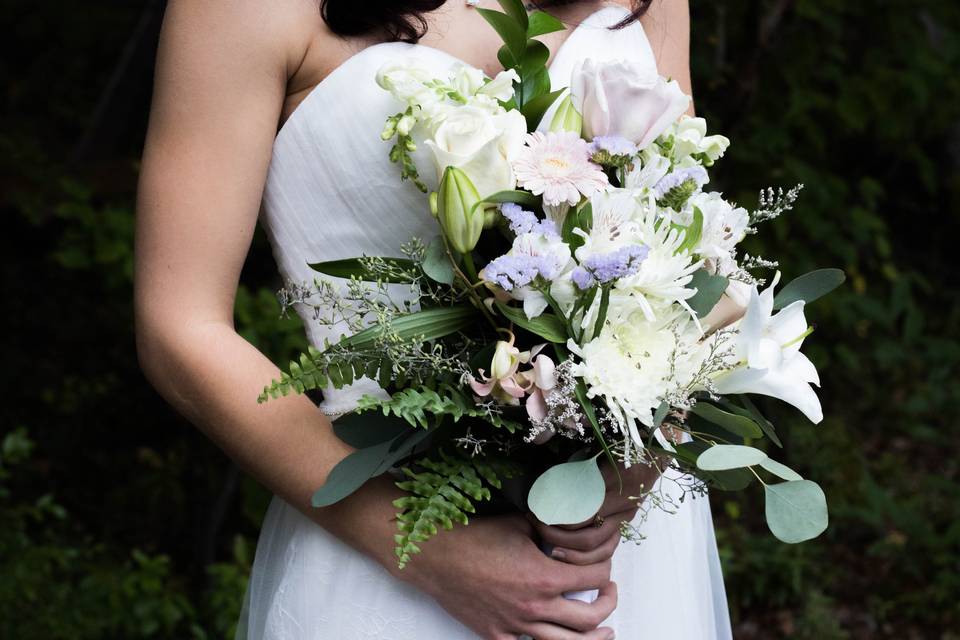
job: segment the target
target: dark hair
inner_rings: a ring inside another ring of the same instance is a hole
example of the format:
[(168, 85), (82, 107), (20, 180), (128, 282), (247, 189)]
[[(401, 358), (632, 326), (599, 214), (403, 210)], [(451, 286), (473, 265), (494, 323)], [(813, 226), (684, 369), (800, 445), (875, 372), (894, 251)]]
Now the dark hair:
[[(355, 36), (380, 31), (391, 40), (414, 42), (420, 39), (426, 32), (428, 25), (423, 15), (444, 5), (447, 0), (365, 0), (361, 3), (354, 0), (321, 0), (321, 14), (327, 25), (334, 33), (344, 36)], [(612, 28), (621, 28), (640, 18), (650, 6), (653, 0), (634, 0), (632, 14)], [(576, 2), (576, 0), (545, 1), (532, 3), (543, 8)]]

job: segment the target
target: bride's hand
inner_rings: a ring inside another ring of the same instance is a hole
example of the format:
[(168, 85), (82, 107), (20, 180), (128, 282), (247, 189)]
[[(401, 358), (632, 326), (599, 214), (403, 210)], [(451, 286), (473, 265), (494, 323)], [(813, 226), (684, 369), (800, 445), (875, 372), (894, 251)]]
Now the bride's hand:
[[(531, 526), (522, 515), (474, 518), (468, 526), (442, 532), (423, 546), (423, 551), (404, 569), (394, 574), (433, 596), (446, 611), (488, 640), (512, 640), (523, 634), (542, 640), (606, 640), (614, 637), (612, 629), (597, 626), (611, 614), (617, 603), (616, 585), (610, 581), (610, 559), (575, 567), (549, 558), (533, 543)], [(600, 589), (599, 598), (591, 604), (563, 599), (563, 592)]]
[(541, 541), (552, 546), (551, 554), (554, 559), (577, 565), (585, 565), (610, 560), (618, 547), (621, 539), (620, 531), (622, 523), (632, 521), (637, 514), (639, 497), (651, 488), (661, 473), (658, 465), (635, 464), (628, 469), (619, 468), (619, 477), (608, 464), (602, 468), (607, 488), (605, 500), (596, 517), (580, 524), (568, 526), (549, 526), (531, 516), (534, 528)]

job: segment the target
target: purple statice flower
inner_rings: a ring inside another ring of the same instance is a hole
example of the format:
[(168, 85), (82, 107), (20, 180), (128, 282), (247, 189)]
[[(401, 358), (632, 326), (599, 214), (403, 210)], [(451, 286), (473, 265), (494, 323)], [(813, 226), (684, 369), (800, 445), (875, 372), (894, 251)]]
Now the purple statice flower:
[(661, 199), (672, 190), (682, 186), (685, 183), (692, 182), (688, 190), (692, 192), (701, 187), (709, 181), (708, 175), (705, 169), (699, 165), (692, 167), (677, 169), (660, 179), (653, 188), (656, 198)]
[(539, 220), (534, 212), (525, 210), (518, 204), (508, 202), (500, 205), (500, 210), (503, 216), (508, 220), (510, 230), (518, 236), (531, 233), (539, 233), (549, 237), (555, 237), (559, 235), (556, 223), (551, 220)]
[(630, 245), (609, 253), (599, 254), (594, 254), (586, 258), (571, 274), (574, 283), (582, 290), (588, 289), (595, 284), (604, 284), (615, 280), (633, 275), (639, 271), (642, 263), (649, 254), (649, 248), (641, 245)]
[(600, 152), (605, 152), (611, 156), (633, 156), (637, 154), (638, 150), (637, 146), (624, 137), (615, 136), (598, 136), (593, 139), (590, 146), (591, 155)]
[(552, 265), (548, 264), (545, 256), (519, 254), (517, 255), (503, 255), (491, 261), (484, 269), (484, 279), (495, 283), (505, 291), (511, 291), (516, 288), (527, 286), (539, 276), (547, 277), (553, 273)]

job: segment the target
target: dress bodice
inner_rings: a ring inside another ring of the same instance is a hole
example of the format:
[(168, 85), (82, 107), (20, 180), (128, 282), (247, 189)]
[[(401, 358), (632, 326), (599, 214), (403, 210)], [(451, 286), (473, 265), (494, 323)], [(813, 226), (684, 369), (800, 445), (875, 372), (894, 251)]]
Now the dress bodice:
[[(399, 256), (400, 245), (416, 237), (427, 241), (439, 232), (435, 219), (428, 213), (426, 197), (410, 182), (401, 182), (398, 167), (388, 160), (389, 145), (379, 138), (385, 119), (403, 107), (375, 83), (376, 72), (385, 63), (400, 57), (414, 57), (442, 74), (459, 60), (443, 51), (423, 45), (394, 42), (372, 45), (347, 59), (308, 94), (280, 129), (275, 141), (264, 192), (261, 217), (284, 282), (309, 283), (316, 277), (308, 263), (367, 255)], [(575, 64), (582, 59), (630, 59), (640, 64), (656, 66), (651, 47), (638, 21), (620, 30), (607, 29), (625, 18), (626, 9), (609, 6), (594, 13), (575, 28), (556, 53), (549, 69), (553, 88), (567, 87)], [(350, 388), (326, 392), (322, 408), (331, 414), (347, 411), (360, 396), (378, 389), (373, 381), (361, 380)], [(306, 325), (309, 342), (320, 349), (326, 340), (336, 341), (344, 327), (320, 325), (313, 319), (311, 309), (297, 308)], [(417, 164), (428, 187), (436, 188), (426, 156)]]

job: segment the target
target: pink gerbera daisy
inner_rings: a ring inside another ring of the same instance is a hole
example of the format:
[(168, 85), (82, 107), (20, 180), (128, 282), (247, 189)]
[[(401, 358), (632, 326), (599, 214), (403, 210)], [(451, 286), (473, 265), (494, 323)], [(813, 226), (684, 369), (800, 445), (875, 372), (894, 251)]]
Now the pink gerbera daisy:
[(599, 166), (590, 161), (590, 145), (574, 133), (565, 131), (548, 133), (536, 132), (526, 135), (525, 145), (517, 154), (513, 166), (518, 183), (536, 195), (543, 195), (544, 205), (556, 206), (562, 203), (576, 205), (583, 196), (589, 197), (609, 185), (607, 177)]

